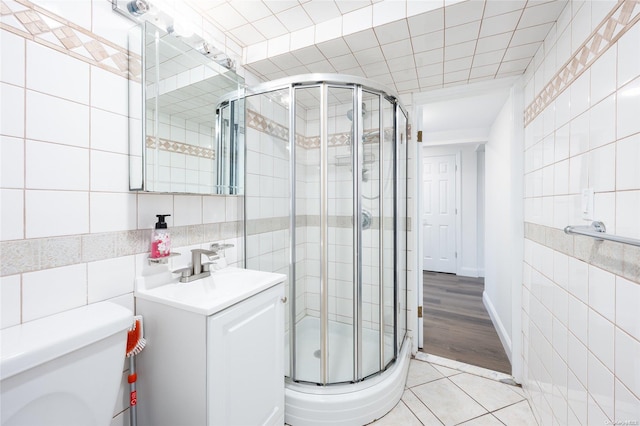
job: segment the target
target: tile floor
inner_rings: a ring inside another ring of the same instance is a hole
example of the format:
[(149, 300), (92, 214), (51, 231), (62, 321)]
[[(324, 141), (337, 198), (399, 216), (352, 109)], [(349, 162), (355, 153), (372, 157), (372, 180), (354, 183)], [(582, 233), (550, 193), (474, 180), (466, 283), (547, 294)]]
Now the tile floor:
[(500, 382), (500, 378), (508, 380), (509, 376), (441, 358), (419, 353), (416, 359), (411, 360), (405, 391), (401, 400), (392, 411), (382, 418), (372, 423), (375, 426), (463, 425), (484, 426), (500, 425), (517, 426), (538, 425), (521, 388)]

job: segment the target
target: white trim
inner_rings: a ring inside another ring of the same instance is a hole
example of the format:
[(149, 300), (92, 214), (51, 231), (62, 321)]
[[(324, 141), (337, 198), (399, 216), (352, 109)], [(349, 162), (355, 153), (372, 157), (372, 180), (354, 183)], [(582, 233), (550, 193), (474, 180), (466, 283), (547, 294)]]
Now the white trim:
[(456, 223), (456, 227), (455, 231), (456, 235), (456, 245), (455, 249), (456, 263), (456, 274), (459, 275), (462, 267), (462, 255), (457, 252), (462, 249), (462, 207), (461, 203), (462, 199), (462, 193), (461, 186), (462, 182), (461, 173), (461, 150), (458, 150), (455, 155), (455, 198), (456, 218), (455, 216)]
[(510, 77), (479, 82), (462, 85), (413, 94), (413, 105), (422, 105), (445, 100), (449, 100), (457, 98), (465, 98), (480, 94), (492, 92), (501, 89), (511, 88), (520, 77), (521, 76)]
[(478, 268), (464, 267), (459, 267), (457, 275), (462, 276), (469, 277), (473, 277), (475, 278), (479, 277), (479, 270)]
[(508, 333), (506, 329), (502, 323), (499, 316), (486, 291), (483, 291), (483, 303), (490, 317), (502, 344), (505, 351), (511, 363), (512, 360), (512, 345), (511, 340)]

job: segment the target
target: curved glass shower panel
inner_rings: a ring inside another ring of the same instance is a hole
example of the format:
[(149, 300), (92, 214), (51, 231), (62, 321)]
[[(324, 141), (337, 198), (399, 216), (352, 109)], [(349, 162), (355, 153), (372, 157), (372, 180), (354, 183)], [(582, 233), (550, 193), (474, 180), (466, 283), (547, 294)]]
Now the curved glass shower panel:
[[(286, 295), (291, 293), (290, 285), (304, 286), (295, 280), (291, 280), (290, 269), (291, 254), (290, 247), (290, 185), (289, 102), (289, 89), (283, 89), (245, 97), (245, 153), (246, 157), (245, 170), (245, 264), (247, 268), (286, 274), (285, 287)], [(285, 309), (285, 322), (288, 330), (292, 320), (291, 309)], [(285, 366), (286, 375), (290, 374), (290, 366), (289, 352), (285, 351), (287, 359)], [(289, 307), (295, 305), (289, 297), (287, 303)], [(295, 293), (305, 294), (302, 290)]]
[[(399, 160), (406, 157), (405, 129), (397, 131), (397, 125), (404, 125), (397, 99), (371, 81), (355, 77), (330, 74), (310, 74), (267, 83), (251, 90), (246, 99), (246, 190), (245, 195), (246, 267), (287, 274), (286, 361), (285, 370), (289, 381), (323, 386), (357, 382), (387, 370), (399, 354), (397, 345), (404, 337), (406, 330), (406, 295), (397, 293), (406, 290), (406, 264), (406, 238), (399, 236), (405, 229), (405, 221), (398, 218), (398, 214), (406, 215), (406, 201), (397, 197), (406, 195), (406, 184), (398, 183), (399, 172), (406, 164), (397, 165)], [(401, 149), (398, 144), (401, 138), (405, 143)]]
[(327, 269), (327, 303), (328, 317), (326, 323), (328, 336), (327, 341), (328, 369), (327, 381), (333, 383), (354, 381), (355, 367), (354, 354), (357, 328), (354, 319), (354, 302), (358, 288), (357, 281), (354, 277), (356, 265), (354, 248), (358, 248), (354, 234), (357, 216), (354, 212), (354, 166), (357, 162), (355, 144), (358, 143), (355, 133), (359, 122), (357, 109), (354, 110), (354, 88), (328, 86), (326, 94), (326, 140), (323, 140), (323, 151), (327, 156), (327, 174), (324, 178), (327, 185), (326, 198), (327, 226), (324, 230), (327, 234), (325, 259), (328, 260)]
[(293, 171), (295, 175), (295, 203), (294, 207), (295, 221), (294, 239), (296, 243), (295, 261), (296, 269), (296, 289), (295, 298), (296, 320), (292, 325), (293, 346), (295, 350), (295, 373), (291, 375), (301, 381), (312, 382), (319, 382), (321, 378), (321, 346), (321, 293), (321, 244), (320, 223), (321, 211), (320, 180), (321, 176), (320, 167), (320, 129), (321, 115), (320, 106), (321, 87), (317, 85), (310, 87), (300, 87), (292, 89), (294, 94), (295, 136)]

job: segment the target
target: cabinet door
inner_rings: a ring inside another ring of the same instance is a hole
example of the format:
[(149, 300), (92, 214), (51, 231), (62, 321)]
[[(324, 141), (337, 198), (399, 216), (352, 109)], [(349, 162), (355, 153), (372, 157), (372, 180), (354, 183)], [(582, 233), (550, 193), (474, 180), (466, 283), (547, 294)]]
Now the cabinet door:
[(284, 285), (281, 283), (219, 313), (208, 319), (207, 377), (208, 397), (208, 424), (219, 426), (271, 425), (284, 423), (284, 303)]

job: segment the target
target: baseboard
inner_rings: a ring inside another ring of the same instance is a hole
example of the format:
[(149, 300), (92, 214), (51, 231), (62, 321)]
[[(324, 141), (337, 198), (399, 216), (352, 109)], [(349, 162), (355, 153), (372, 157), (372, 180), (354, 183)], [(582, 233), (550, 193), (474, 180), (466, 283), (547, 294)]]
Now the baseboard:
[(512, 359), (512, 347), (511, 340), (507, 331), (500, 319), (494, 306), (488, 296), (486, 290), (483, 293), (483, 303), (490, 317), (505, 351), (510, 361), (513, 366)]
[(475, 278), (479, 277), (477, 268), (463, 267), (462, 267), (458, 270), (457, 275), (468, 277), (473, 277)]

